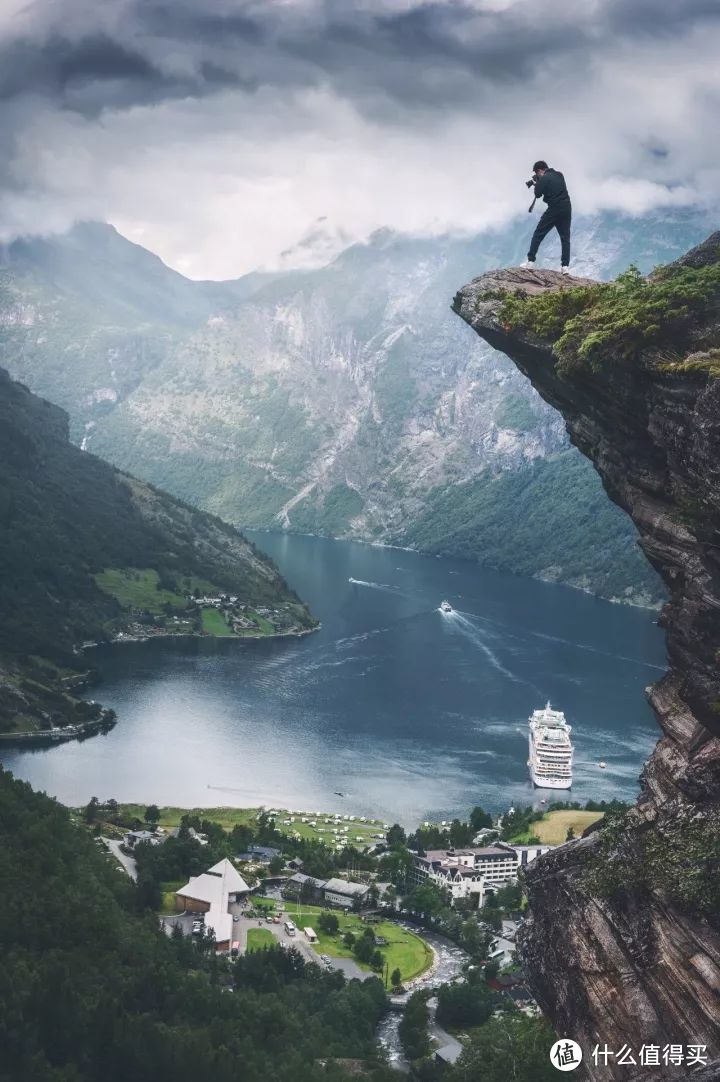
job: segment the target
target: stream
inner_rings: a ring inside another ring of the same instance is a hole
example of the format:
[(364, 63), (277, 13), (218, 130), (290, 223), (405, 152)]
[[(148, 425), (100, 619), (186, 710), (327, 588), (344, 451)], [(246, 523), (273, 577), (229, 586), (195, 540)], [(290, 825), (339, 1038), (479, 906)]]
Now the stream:
[[(450, 982), (460, 976), (463, 965), (469, 960), (469, 956), (458, 946), (441, 936), (428, 932), (422, 931), (422, 938), (435, 950), (436, 960), (435, 967), (423, 978), (412, 984), (412, 992), (424, 988), (435, 988), (442, 984)], [(407, 1072), (408, 1065), (403, 1053), (398, 1033), (402, 1012), (398, 1010), (391, 1010), (381, 1021), (377, 1030), (377, 1038), (387, 1054), (390, 1066)], [(416, 931), (414, 926), (404, 925), (412, 931)]]

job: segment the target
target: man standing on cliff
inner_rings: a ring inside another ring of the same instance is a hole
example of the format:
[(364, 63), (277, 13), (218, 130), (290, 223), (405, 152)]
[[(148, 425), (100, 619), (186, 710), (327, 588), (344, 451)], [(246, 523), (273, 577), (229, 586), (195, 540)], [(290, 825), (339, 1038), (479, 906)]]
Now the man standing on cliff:
[(534, 264), (540, 243), (553, 228), (557, 229), (561, 242), (561, 272), (569, 275), (571, 215), (572, 211), (570, 199), (563, 174), (549, 167), (545, 161), (535, 161), (533, 169), (534, 191), (535, 200), (542, 197), (548, 206), (539, 221), (532, 237), (526, 261), (521, 266), (526, 269)]

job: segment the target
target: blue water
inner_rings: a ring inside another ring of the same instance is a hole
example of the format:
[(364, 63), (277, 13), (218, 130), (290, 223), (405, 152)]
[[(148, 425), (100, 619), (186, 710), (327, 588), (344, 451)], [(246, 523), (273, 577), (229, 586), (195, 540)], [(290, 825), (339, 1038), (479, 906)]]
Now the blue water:
[[(253, 539), (276, 560), (286, 578), (322, 621), (322, 630), (304, 639), (249, 643), (216, 641), (133, 643), (92, 652), (105, 681), (93, 694), (118, 712), (118, 726), (108, 735), (43, 751), (8, 753), (4, 761), (16, 774), (68, 802), (81, 803), (93, 796), (181, 805), (270, 804), (305, 810), (341, 810), (409, 823), (464, 813), (477, 802), (493, 810), (548, 795), (532, 789), (527, 776), (527, 716), (548, 699), (568, 715), (576, 748), (573, 799), (635, 797), (640, 769), (659, 734), (643, 690), (662, 674), (665, 644), (651, 612), (607, 603), (574, 590), (481, 569), (472, 564), (357, 544), (261, 533)], [(451, 616), (437, 610), (443, 597), (457, 610)]]

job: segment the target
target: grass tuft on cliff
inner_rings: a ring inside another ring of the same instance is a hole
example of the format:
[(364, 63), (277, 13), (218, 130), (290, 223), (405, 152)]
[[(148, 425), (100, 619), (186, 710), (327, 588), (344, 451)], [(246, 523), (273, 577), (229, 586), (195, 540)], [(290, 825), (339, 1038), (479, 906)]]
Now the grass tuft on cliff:
[[(687, 345), (687, 335), (692, 320), (720, 305), (720, 262), (698, 267), (673, 265), (659, 269), (646, 278), (633, 265), (613, 282), (575, 289), (544, 293), (533, 297), (519, 293), (506, 297), (499, 318), (510, 329), (519, 327), (552, 344), (559, 374), (565, 374), (587, 367), (595, 371), (614, 360), (634, 362), (647, 347), (660, 347), (665, 351), (679, 355)], [(708, 361), (707, 371), (715, 375), (718, 369), (717, 363)]]
[(717, 816), (703, 817), (684, 815), (658, 823), (651, 829), (638, 829), (632, 812), (624, 814), (607, 814), (600, 835), (600, 843), (585, 873), (586, 882), (594, 894), (620, 905), (628, 895), (641, 892), (663, 896), (681, 911), (707, 920), (716, 927), (720, 919), (720, 841)]

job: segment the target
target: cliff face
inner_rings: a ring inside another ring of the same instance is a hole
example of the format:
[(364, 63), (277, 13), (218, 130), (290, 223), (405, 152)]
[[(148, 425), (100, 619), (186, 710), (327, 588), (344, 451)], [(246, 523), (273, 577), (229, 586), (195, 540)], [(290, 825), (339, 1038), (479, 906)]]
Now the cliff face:
[[(670, 599), (660, 617), (667, 634), (668, 672), (647, 692), (663, 734), (644, 769), (640, 801), (621, 824), (559, 849), (534, 865), (527, 875), (531, 912), (520, 949), (540, 1003), (560, 1032), (578, 1040), (588, 1052), (597, 1042), (617, 1051), (624, 1044), (706, 1044), (711, 1058), (720, 1056), (720, 922), (717, 908), (720, 807), (720, 687), (717, 668), (720, 643), (720, 346), (720, 298), (713, 286), (700, 311), (681, 315), (682, 330), (677, 331), (676, 311), (669, 311), (666, 336), (662, 320), (644, 330), (649, 344), (621, 357), (607, 341), (601, 363), (558, 364), (558, 338), (565, 328), (514, 318), (512, 298), (578, 290), (557, 300), (572, 313), (582, 307), (581, 291), (595, 284), (546, 271), (508, 269), (481, 275), (458, 293), (453, 308), (487, 342), (510, 357), (546, 400), (562, 413), (572, 442), (594, 463), (611, 498), (630, 515), (639, 532), (642, 550), (666, 583)], [(592, 1079), (685, 1077), (679, 1067), (624, 1067), (610, 1063), (590, 1069)], [(675, 268), (713, 268), (720, 259), (720, 232), (679, 261)], [(704, 1077), (720, 1077), (720, 1063)]]

